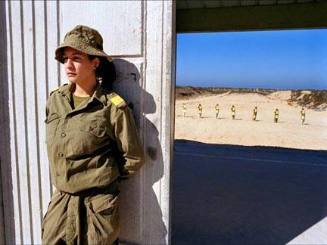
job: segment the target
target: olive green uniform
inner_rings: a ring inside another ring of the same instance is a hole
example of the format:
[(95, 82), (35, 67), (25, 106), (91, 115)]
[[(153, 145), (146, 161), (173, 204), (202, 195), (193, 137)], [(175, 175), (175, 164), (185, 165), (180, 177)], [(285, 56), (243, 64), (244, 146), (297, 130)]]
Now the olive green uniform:
[(62, 243), (71, 244), (111, 244), (118, 238), (119, 230), (118, 203), (119, 183), (118, 179), (122, 176), (129, 176), (139, 169), (143, 162), (143, 152), (139, 140), (134, 120), (131, 111), (124, 100), (115, 93), (106, 91), (98, 84), (94, 94), (88, 99), (83, 101), (74, 109), (72, 95), (73, 83), (62, 86), (51, 94), (47, 102), (46, 113), (46, 141), (50, 166), (52, 183), (56, 188), (42, 223), (42, 244), (58, 244)]

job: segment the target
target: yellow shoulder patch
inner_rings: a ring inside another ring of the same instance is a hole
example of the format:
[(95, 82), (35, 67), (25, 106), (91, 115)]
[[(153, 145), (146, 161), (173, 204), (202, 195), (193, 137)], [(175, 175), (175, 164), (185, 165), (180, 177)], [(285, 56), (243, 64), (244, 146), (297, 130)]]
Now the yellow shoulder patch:
[(120, 107), (122, 107), (127, 105), (123, 98), (122, 99), (119, 95), (115, 94), (110, 98), (111, 104), (112, 102), (115, 106)]

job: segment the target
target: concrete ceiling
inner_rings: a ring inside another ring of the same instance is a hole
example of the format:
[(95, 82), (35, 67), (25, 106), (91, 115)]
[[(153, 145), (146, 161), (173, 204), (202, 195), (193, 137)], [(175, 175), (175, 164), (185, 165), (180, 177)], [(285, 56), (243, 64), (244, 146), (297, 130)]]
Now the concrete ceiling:
[(265, 0), (208, 0), (202, 0), (204, 1), (196, 0), (178, 0), (176, 1), (177, 7), (177, 9), (188, 9), (207, 8), (211, 8), (232, 7), (253, 6), (259, 6), (276, 5), (293, 4), (297, 4), (315, 2), (319, 2), (319, 0)]
[(206, 32), (229, 31), (264, 30), (295, 29), (327, 28), (327, 0), (205, 0), (201, 1), (191, 0), (176, 0), (176, 28), (178, 33), (191, 32)]

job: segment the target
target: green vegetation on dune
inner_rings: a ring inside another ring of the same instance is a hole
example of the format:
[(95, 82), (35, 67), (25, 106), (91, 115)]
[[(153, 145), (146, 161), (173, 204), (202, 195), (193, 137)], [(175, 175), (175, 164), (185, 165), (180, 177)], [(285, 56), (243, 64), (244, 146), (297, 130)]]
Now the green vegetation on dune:
[(327, 107), (327, 90), (313, 90), (307, 91), (309, 90), (304, 91), (298, 90), (293, 90), (291, 93), (291, 98), (288, 100), (289, 102), (298, 104), (298, 105), (313, 109), (319, 108), (320, 109), (326, 109)]
[(185, 99), (192, 98), (204, 95), (214, 95), (226, 93), (256, 93), (264, 95), (266, 95), (279, 90), (269, 89), (247, 88), (229, 88), (219, 87), (221, 88), (213, 87), (202, 87), (182, 86), (176, 86), (176, 99)]

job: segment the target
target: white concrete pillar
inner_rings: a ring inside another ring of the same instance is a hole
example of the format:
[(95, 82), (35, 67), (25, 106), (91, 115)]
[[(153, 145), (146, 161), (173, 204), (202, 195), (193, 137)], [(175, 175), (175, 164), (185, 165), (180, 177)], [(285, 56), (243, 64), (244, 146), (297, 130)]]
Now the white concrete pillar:
[(104, 39), (104, 50), (113, 56), (118, 72), (118, 77), (115, 87), (125, 99), (134, 104), (134, 111), (146, 155), (146, 163), (139, 173), (122, 184), (121, 204), (121, 217), (122, 225), (121, 240), (126, 243), (141, 244), (170, 244), (170, 174), (171, 170), (174, 98), (173, 93), (175, 58), (175, 9), (173, 1), (157, 1), (9, 1), (1, 3), (1, 27), (6, 26), (0, 30), (1, 53), (5, 65), (0, 67), (0, 76), (2, 80), (0, 87), (1, 102), (0, 121), (2, 130), (0, 152), (4, 206), (4, 226), (5, 240), (7, 244), (40, 244), (41, 219), (46, 210), (52, 191), (45, 145), (45, 103), (48, 95), (51, 90), (66, 82), (62, 68), (54, 59), (54, 50), (63, 39), (64, 34), (78, 24), (88, 25), (100, 31)]

